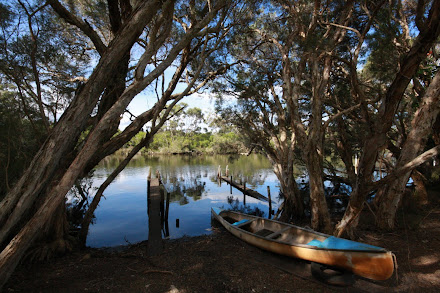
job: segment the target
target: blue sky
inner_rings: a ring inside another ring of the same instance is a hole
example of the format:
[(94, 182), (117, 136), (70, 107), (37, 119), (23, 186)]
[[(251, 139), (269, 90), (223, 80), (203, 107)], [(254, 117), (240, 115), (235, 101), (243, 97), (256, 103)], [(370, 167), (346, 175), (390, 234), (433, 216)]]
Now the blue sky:
[[(214, 99), (213, 95), (207, 92), (202, 94), (197, 93), (187, 97), (183, 98), (180, 103), (184, 103), (188, 104), (188, 107), (191, 108), (197, 107), (201, 109), (205, 115), (214, 112)], [(136, 96), (129, 105), (128, 109), (132, 114), (136, 116), (151, 108), (157, 100), (157, 99), (153, 93), (147, 93), (144, 91)], [(128, 126), (130, 122), (128, 114), (124, 114), (123, 118), (120, 123), (119, 128), (121, 130)]]

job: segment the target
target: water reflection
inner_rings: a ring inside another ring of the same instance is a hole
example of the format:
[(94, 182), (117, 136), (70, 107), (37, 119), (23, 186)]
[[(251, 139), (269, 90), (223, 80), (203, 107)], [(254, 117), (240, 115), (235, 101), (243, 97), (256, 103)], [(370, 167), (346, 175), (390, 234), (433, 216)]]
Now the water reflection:
[[(147, 177), (150, 171), (154, 174), (156, 170), (160, 172), (162, 181), (169, 194), (168, 203), (166, 193), (164, 199), (165, 211), (168, 211), (168, 221), (163, 223), (162, 230), (164, 237), (177, 238), (185, 236), (193, 236), (211, 233), (211, 218), (210, 213), (211, 207), (231, 208), (248, 212), (258, 212), (262, 216), (268, 217), (268, 203), (257, 200), (246, 196), (246, 205), (243, 204), (243, 196), (241, 192), (233, 190), (234, 203), (227, 201), (230, 194), (229, 186), (225, 184), (219, 186), (217, 180), (217, 169), (220, 164), (224, 168), (229, 165), (229, 173), (233, 175), (236, 181), (245, 181), (248, 187), (254, 189), (262, 194), (267, 194), (267, 185), (271, 189), (273, 195), (278, 194), (279, 186), (276, 178), (267, 159), (262, 156), (253, 155), (248, 157), (240, 156), (173, 156), (141, 157), (135, 158), (107, 189), (104, 193), (106, 199), (101, 201), (100, 205), (96, 211), (94, 224), (90, 226), (87, 245), (94, 247), (113, 246), (142, 241), (148, 239), (147, 186)], [(101, 163), (95, 171), (93, 178), (93, 184), (96, 188), (103, 182), (119, 162), (119, 158), (109, 158)], [(273, 205), (273, 209), (277, 208), (278, 202)]]

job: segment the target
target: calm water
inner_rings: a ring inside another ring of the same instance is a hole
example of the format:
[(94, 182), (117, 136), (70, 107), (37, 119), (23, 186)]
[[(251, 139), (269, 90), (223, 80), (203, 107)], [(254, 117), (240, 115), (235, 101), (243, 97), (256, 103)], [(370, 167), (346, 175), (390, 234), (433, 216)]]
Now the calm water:
[[(147, 190), (147, 177), (150, 171), (154, 174), (159, 171), (167, 189), (171, 193), (169, 209), (169, 237), (173, 239), (185, 236), (194, 236), (211, 233), (211, 218), (210, 213), (211, 207), (249, 209), (257, 208), (264, 212), (264, 216), (268, 216), (268, 203), (246, 196), (246, 206), (243, 205), (243, 194), (235, 189), (231, 190), (234, 201), (228, 200), (230, 196), (230, 186), (223, 182), (220, 187), (216, 177), (219, 164), (224, 172), (225, 166), (229, 165), (229, 170), (235, 181), (244, 180), (248, 187), (258, 191), (263, 195), (267, 195), (267, 185), (271, 190), (273, 207), (276, 211), (279, 204), (278, 200), (279, 188), (278, 182), (267, 159), (263, 156), (253, 155), (248, 157), (244, 156), (174, 156), (140, 157), (134, 159), (106, 190), (99, 206), (95, 212), (96, 219), (90, 227), (87, 245), (93, 247), (105, 247), (122, 245), (142, 241), (148, 239)], [(118, 158), (112, 157), (99, 165), (96, 170), (92, 179), (92, 189), (98, 187), (107, 177), (118, 164)], [(176, 219), (179, 219), (179, 227), (176, 227)]]

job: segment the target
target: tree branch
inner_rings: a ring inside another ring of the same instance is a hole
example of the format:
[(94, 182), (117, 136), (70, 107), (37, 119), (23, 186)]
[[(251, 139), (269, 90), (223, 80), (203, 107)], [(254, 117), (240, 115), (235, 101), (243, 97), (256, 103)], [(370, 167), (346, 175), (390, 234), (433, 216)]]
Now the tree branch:
[(369, 184), (368, 193), (378, 188), (383, 185), (391, 182), (396, 179), (400, 176), (414, 169), (429, 160), (436, 156), (440, 153), (440, 145), (438, 145), (421, 154), (400, 168), (394, 171), (382, 179)]
[(107, 48), (105, 44), (104, 44), (99, 36), (93, 29), (90, 25), (82, 21), (64, 7), (59, 1), (55, 0), (48, 0), (48, 2), (58, 15), (62, 18), (68, 23), (73, 25), (77, 27), (88, 36), (93, 43), (96, 49), (100, 55), (103, 55)]

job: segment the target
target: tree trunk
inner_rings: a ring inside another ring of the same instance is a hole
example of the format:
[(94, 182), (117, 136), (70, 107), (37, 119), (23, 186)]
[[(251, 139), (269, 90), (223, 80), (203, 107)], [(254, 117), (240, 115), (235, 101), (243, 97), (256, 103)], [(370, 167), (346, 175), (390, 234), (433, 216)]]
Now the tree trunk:
[(310, 195), (311, 221), (311, 225), (313, 229), (317, 231), (321, 231), (325, 233), (332, 233), (331, 221), (330, 216), (325, 197), (322, 166), (322, 158), (315, 149), (314, 151), (309, 151), (307, 155), (307, 164), (306, 162), (309, 177)]
[(133, 157), (145, 146), (148, 144), (152, 137), (152, 135), (147, 134), (148, 136), (143, 139), (140, 143), (133, 148), (127, 156), (109, 176), (99, 188), (94, 197), (88, 209), (85, 214), (81, 224), (81, 229), (78, 236), (81, 245), (85, 246), (89, 228), (91, 222), (95, 211), (105, 190), (118, 175), (128, 164)]
[(367, 184), (372, 181), (372, 176), (376, 160), (377, 153), (375, 149), (379, 143), (377, 141), (377, 136), (376, 139), (370, 138), (365, 142), (364, 151), (361, 156), (357, 177), (350, 196), (350, 200), (343, 217), (340, 222), (336, 225), (334, 234), (339, 237), (346, 233), (349, 238), (354, 239), (354, 232), (358, 223), (360, 214), (363, 208), (367, 193)]
[(428, 204), (429, 200), (428, 198), (428, 194), (425, 186), (426, 178), (418, 170), (414, 169), (411, 174), (411, 179), (412, 177), (415, 186), (414, 199), (416, 206), (419, 207), (423, 206)]
[[(87, 82), (57, 123), (44, 144), (34, 158), (29, 167), (17, 183), (0, 204), (0, 224), (2, 228), (0, 232), (0, 246), (4, 243), (11, 231), (16, 228), (24, 215), (30, 210), (38, 196), (47, 188), (54, 176), (59, 170), (59, 163), (75, 148), (78, 137), (86, 125), (87, 121), (108, 81), (107, 74), (117, 69), (119, 63), (124, 57), (142, 32), (146, 24), (151, 20), (155, 13), (151, 9), (150, 3), (142, 4), (130, 21), (124, 28), (121, 33), (117, 35), (103, 56)], [(160, 5), (156, 4), (156, 11)]]
[(292, 219), (296, 219), (304, 217), (304, 204), (297, 185), (295, 179), (293, 172), (293, 162), (288, 162), (284, 161), (282, 162), (274, 164), (274, 171), (279, 181), (280, 181), (281, 189), (284, 199), (284, 205), (282, 214), (280, 220), (287, 222)]
[[(440, 111), (440, 72), (438, 72), (427, 89), (423, 98), (421, 105), (415, 114), (411, 124), (412, 127), (402, 148), (400, 155), (396, 164), (396, 169), (400, 168), (415, 158), (422, 152), (433, 126)], [(410, 175), (411, 171), (408, 172), (391, 183), (387, 187), (387, 191), (382, 193), (378, 207), (377, 226), (382, 229), (390, 230), (394, 229), (395, 217), (400, 202)]]
[(320, 58), (316, 56), (310, 59), (312, 69), (313, 67), (312, 80), (313, 88), (312, 95), (311, 108), (312, 114), (306, 146), (303, 152), (309, 177), (310, 193), (311, 225), (314, 230), (321, 231), (327, 233), (331, 233), (331, 220), (325, 197), (323, 177), (323, 160), (324, 150), (323, 146), (324, 136), (324, 130), (322, 124), (322, 116), (323, 100), (328, 84), (330, 76), (332, 61), (330, 56), (325, 57), (321, 65)]
[[(86, 125), (88, 119), (108, 81), (107, 74), (115, 70), (123, 57), (127, 54), (147, 23), (152, 19), (160, 5), (159, 1), (141, 3), (130, 20), (115, 38), (103, 56), (87, 82), (58, 122), (43, 146), (37, 154), (27, 170), (13, 189), (0, 204), (0, 223), (4, 224), (1, 230), (1, 243), (3, 244), (11, 232), (29, 211), (34, 204), (35, 200), (51, 183), (54, 174), (59, 171), (59, 161), (76, 147), (77, 138)], [(40, 229), (50, 220), (57, 208), (63, 202), (64, 196), (79, 174), (78, 163), (73, 162), (69, 171), (65, 173), (59, 184), (54, 187), (47, 195), (41, 199), (43, 203), (31, 219), (6, 247), (0, 255), (0, 288), (6, 281), (25, 252), (36, 238)]]
[(424, 23), (424, 28), (419, 35), (410, 50), (402, 60), (400, 65), (400, 69), (386, 93), (385, 98), (379, 109), (375, 124), (374, 133), (369, 135), (363, 146), (363, 152), (360, 160), (358, 178), (356, 184), (350, 197), (350, 202), (342, 220), (336, 226), (335, 234), (340, 236), (346, 232), (350, 235), (353, 235), (353, 231), (357, 225), (359, 214), (366, 199), (368, 189), (366, 185), (370, 183), (372, 178), (378, 153), (386, 146), (387, 139), (386, 135), (392, 125), (397, 108), (411, 79), (416, 72), (420, 64), (426, 57), (429, 50), (437, 39), (440, 33), (440, 0), (434, 0), (429, 12), (429, 16)]

